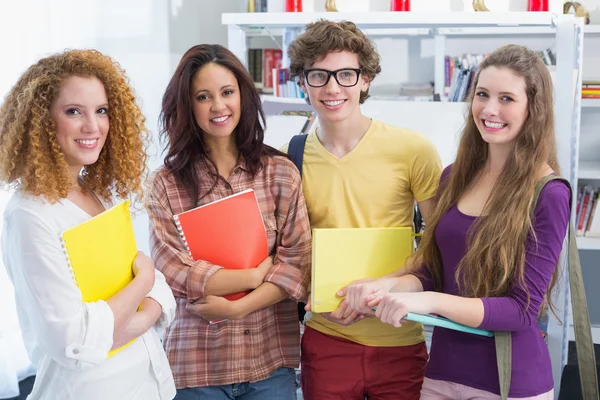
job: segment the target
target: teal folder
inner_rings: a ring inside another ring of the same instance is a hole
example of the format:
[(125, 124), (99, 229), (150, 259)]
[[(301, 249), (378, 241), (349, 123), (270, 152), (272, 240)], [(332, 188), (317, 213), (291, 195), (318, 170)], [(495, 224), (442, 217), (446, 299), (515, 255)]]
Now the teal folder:
[[(422, 324), (435, 326), (464, 332), (488, 337), (493, 337), (493, 332), (476, 328), (471, 327), (455, 322), (443, 317), (431, 315), (427, 315), (412, 313), (408, 313), (403, 319), (410, 321), (422, 323)], [(375, 311), (375, 306), (371, 308)]]

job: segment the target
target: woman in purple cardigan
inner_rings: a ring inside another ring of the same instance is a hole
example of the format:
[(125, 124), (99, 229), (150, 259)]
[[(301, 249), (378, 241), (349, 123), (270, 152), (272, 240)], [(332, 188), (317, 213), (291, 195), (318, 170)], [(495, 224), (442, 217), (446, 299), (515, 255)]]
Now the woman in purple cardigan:
[[(483, 61), (473, 83), (469, 99), (469, 114), (461, 138), (455, 163), (443, 172), (437, 198), (438, 203), (419, 248), (409, 263), (414, 266), (396, 274), (400, 276), (350, 284), (345, 300), (352, 309), (368, 314), (370, 306), (377, 306), (376, 318), (399, 327), (406, 313), (437, 314), (469, 326), (495, 331), (510, 331), (512, 335), (512, 372), (509, 398), (553, 399), (553, 382), (549, 352), (537, 323), (537, 318), (546, 301), (552, 306), (550, 295), (556, 281), (556, 265), (567, 229), (570, 212), (568, 187), (562, 182), (552, 181), (543, 188), (532, 218), (530, 208), (536, 183), (546, 175), (559, 174), (554, 137), (552, 82), (547, 68), (535, 53), (521, 46), (509, 45), (496, 50)], [(500, 392), (494, 339), (441, 328), (435, 328), (421, 399), (499, 399)]]

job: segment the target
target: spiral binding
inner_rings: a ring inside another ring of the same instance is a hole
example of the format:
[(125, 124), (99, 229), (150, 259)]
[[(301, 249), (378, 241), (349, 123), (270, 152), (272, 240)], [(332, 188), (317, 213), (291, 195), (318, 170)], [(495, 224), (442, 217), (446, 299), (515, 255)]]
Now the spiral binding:
[(188, 242), (186, 238), (180, 223), (178, 215), (174, 215), (174, 218), (176, 226), (182, 240), (182, 241), (186, 248), (190, 257), (192, 257), (192, 253), (188, 244)]
[(69, 254), (64, 237), (62, 234), (60, 238), (61, 240), (61, 247), (66, 257), (68, 267), (74, 284), (78, 287), (79, 287), (71, 262)]

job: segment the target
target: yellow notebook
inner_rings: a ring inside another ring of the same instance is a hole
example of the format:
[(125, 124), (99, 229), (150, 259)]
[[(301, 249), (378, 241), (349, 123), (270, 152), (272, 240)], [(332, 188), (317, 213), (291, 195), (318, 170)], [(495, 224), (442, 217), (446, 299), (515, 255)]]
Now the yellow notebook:
[[(129, 206), (129, 201), (124, 201), (116, 205), (79, 225), (64, 231), (61, 235), (62, 245), (69, 264), (74, 282), (80, 290), (84, 302), (92, 302), (100, 300), (107, 300), (133, 280), (132, 264), (137, 254), (137, 249)], [(133, 340), (122, 347), (109, 351), (109, 358), (133, 342)]]
[(404, 264), (407, 258), (413, 252), (413, 240), (412, 227), (397, 227), (395, 228), (351, 228), (313, 229), (311, 298), (313, 311), (318, 313), (334, 311), (339, 305), (342, 299), (335, 295), (341, 288), (355, 280), (359, 279), (379, 277), (395, 271)]

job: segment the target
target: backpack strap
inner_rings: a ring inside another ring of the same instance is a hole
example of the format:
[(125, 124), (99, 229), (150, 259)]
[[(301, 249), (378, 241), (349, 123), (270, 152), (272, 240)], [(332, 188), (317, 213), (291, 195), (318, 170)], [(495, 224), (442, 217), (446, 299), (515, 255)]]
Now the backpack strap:
[[(289, 144), (287, 153), (288, 157), (294, 164), (297, 168), (302, 178), (302, 171), (304, 151), (306, 142), (308, 135), (304, 134), (297, 134), (292, 137)], [(303, 302), (297, 302), (298, 317), (300, 322), (303, 323), (306, 312), (304, 308), (306, 304)]]
[(301, 178), (302, 176), (302, 170), (304, 151), (305, 146), (308, 135), (304, 134), (297, 134), (299, 135), (294, 135), (290, 141), (288, 148), (288, 158), (292, 161), (299, 171)]
[[(599, 400), (598, 383), (594, 347), (591, 331), (590, 321), (579, 256), (573, 225), (570, 218), (567, 237), (568, 245), (567, 249), (568, 255), (568, 271), (572, 303), (575, 339), (582, 391), (584, 400)], [(495, 340), (501, 396), (502, 400), (507, 399), (510, 388), (512, 353), (512, 332), (495, 332)], [(560, 180), (572, 191), (570, 184), (565, 178), (550, 175), (541, 179), (536, 185), (529, 215), (533, 217), (541, 191), (548, 181)], [(572, 208), (572, 195), (569, 202)]]

